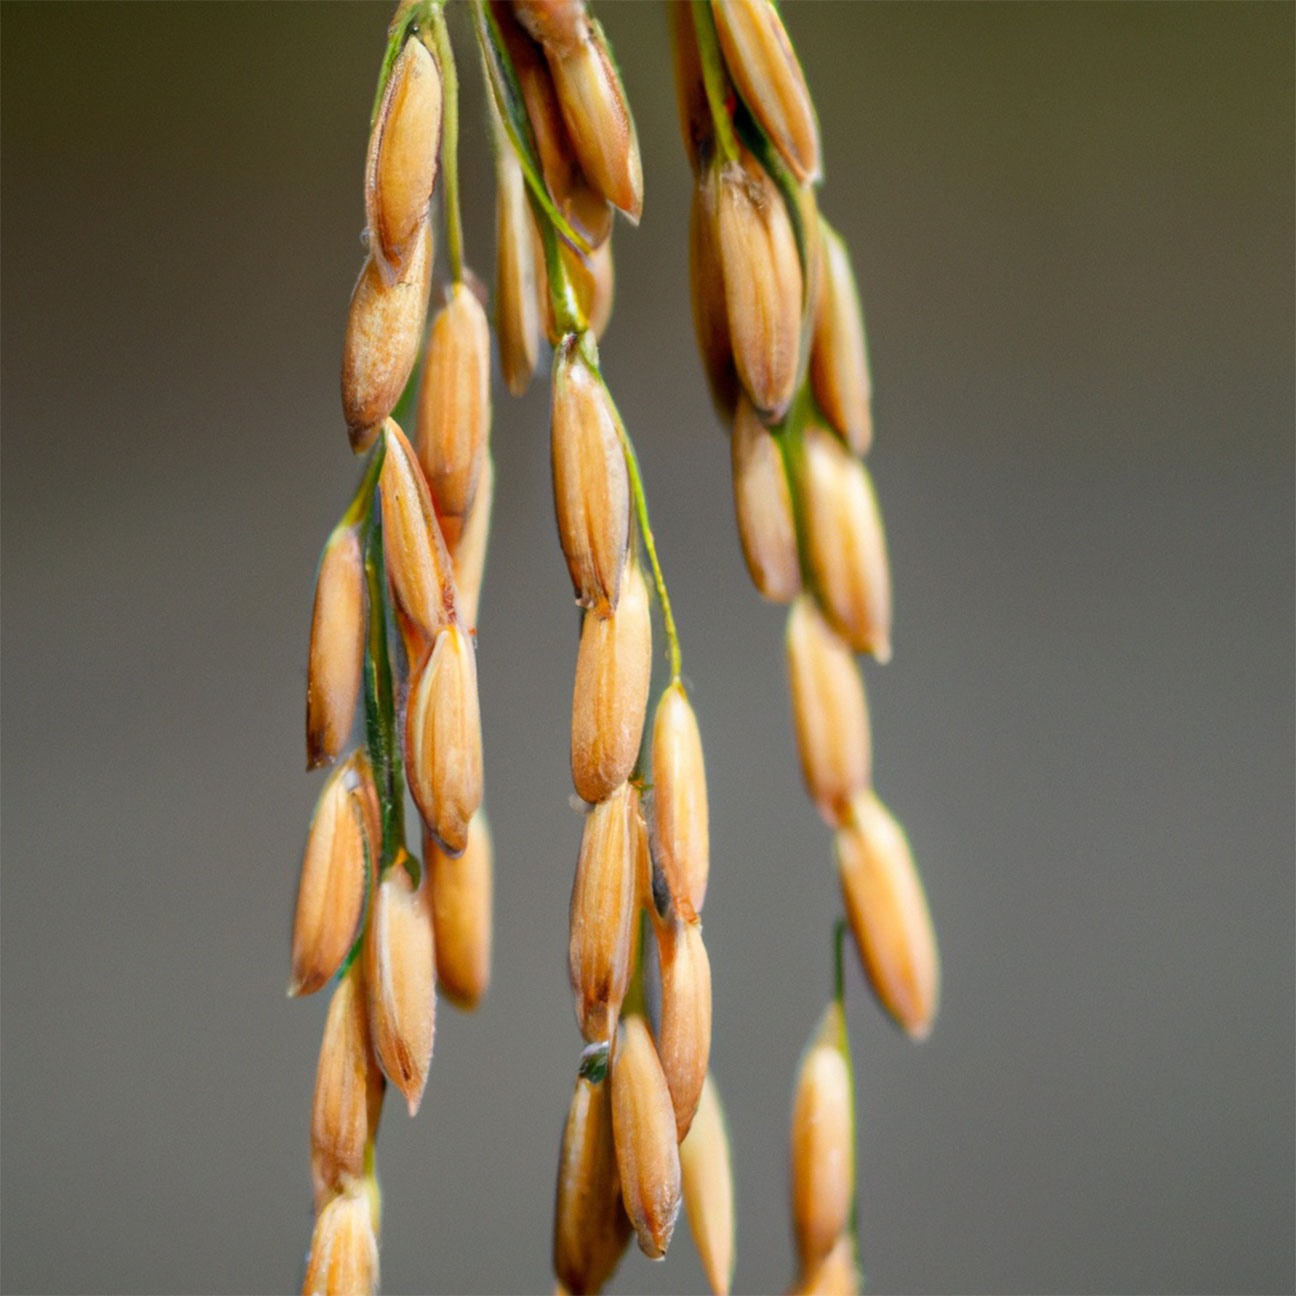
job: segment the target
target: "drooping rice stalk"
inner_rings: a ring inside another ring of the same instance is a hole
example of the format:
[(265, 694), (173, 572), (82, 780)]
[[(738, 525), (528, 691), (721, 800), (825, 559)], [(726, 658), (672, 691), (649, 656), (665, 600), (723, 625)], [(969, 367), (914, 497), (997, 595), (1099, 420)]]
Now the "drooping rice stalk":
[[(442, 0), (401, 0), (387, 32), (362, 180), (368, 251), (348, 307), (342, 362), (342, 409), (352, 450), (369, 456), (356, 494), (324, 546), (311, 624), (306, 723), (308, 769), (331, 766), (307, 835), (294, 925), (290, 995), (332, 986), (309, 1129), (315, 1216), (304, 1290), (334, 1293), (377, 1290), (379, 1219), (375, 1140), (388, 1081), (417, 1112), (432, 1063), (437, 982), (456, 1006), (474, 1008), (490, 984), (493, 853), (486, 817), (475, 635), (495, 482), (490, 448), (492, 331), (507, 389), (521, 393), (552, 346), (551, 470), (559, 538), (580, 620), (571, 717), (571, 775), (584, 810), (569, 913), (568, 968), (583, 1049), (562, 1140), (554, 1215), (554, 1271), (567, 1292), (598, 1291), (614, 1272), (632, 1234), (648, 1257), (664, 1257), (683, 1204), (712, 1291), (728, 1291), (735, 1261), (735, 1218), (730, 1141), (710, 1065), (712, 964), (701, 934), (711, 852), (703, 745), (633, 442), (600, 369), (599, 347), (612, 316), (614, 215), (640, 223), (645, 190), (636, 128), (606, 34), (584, 0), (467, 0), (486, 82), (496, 173), (494, 304), (468, 268), (458, 189), (459, 82)], [(871, 390), (859, 297), (845, 246), (817, 212), (823, 160), (814, 108), (789, 36), (771, 0), (676, 0), (670, 5), (681, 119), (695, 182), (689, 238), (694, 324), (714, 404), (732, 430), (734, 500), (742, 549), (760, 594), (791, 606), (785, 643), (799, 753), (809, 794), (836, 836), (838, 870), (850, 928), (879, 999), (912, 1038), (922, 1038), (935, 1015), (940, 974), (930, 915), (903, 831), (873, 792), (867, 700), (854, 653), (891, 654), (890, 576), (878, 502), (861, 457), (872, 443)], [(800, 1291), (856, 1291), (854, 1107), (840, 973), (840, 927), (837, 995), (803, 1058), (793, 1110), (791, 1160)], [(439, 181), (447, 282), (436, 286), (432, 198)], [(657, 604), (669, 668), (654, 697), (653, 602)], [(418, 812), (422, 860), (408, 848), (406, 791)], [(363, 713), (363, 744), (347, 751), (357, 709)]]
[[(741, 545), (753, 582), (765, 599), (791, 604), (786, 633), (787, 664), (799, 755), (807, 790), (836, 836), (838, 871), (851, 932), (879, 1002), (910, 1038), (924, 1038), (934, 1019), (939, 999), (939, 959), (926, 899), (903, 831), (873, 792), (868, 707), (854, 653), (865, 652), (884, 663), (891, 655), (891, 582), (877, 494), (861, 458), (872, 443), (871, 384), (859, 296), (845, 244), (817, 211), (823, 168), (816, 113), (789, 35), (772, 0), (675, 0), (671, 7), (677, 94), (684, 143), (695, 177), (690, 236), (691, 303), (699, 350), (717, 412), (730, 424), (735, 509)], [(838, 997), (802, 1064), (793, 1119), (793, 1211), (801, 1277), (799, 1291), (856, 1291), (856, 1239), (844, 1224), (854, 1195), (853, 1119), (839, 977)]]

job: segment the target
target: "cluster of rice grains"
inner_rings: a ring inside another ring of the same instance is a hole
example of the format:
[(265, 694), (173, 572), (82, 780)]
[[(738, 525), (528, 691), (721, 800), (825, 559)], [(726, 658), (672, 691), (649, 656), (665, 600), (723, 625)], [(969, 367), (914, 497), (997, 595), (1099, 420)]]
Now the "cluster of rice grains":
[[(730, 427), (734, 496), (741, 545), (753, 581), (764, 598), (791, 605), (786, 634), (787, 665), (801, 767), (810, 796), (835, 834), (837, 865), (847, 917), (867, 975), (883, 1007), (912, 1039), (924, 1038), (935, 1016), (939, 989), (939, 960), (926, 900), (904, 833), (872, 789), (871, 744), (864, 684), (853, 655), (862, 651), (883, 662), (890, 657), (890, 578), (880, 513), (863, 461), (873, 436), (863, 319), (845, 245), (818, 212), (815, 191), (822, 177), (817, 120), (798, 61), (772, 0), (695, 0), (671, 5), (678, 99), (685, 145), (695, 174), (690, 240), (693, 311), (699, 348), (717, 411)], [(791, 1138), (793, 1223), (800, 1265), (799, 1291), (852, 1292), (859, 1288), (854, 1230), (853, 1097), (842, 995), (839, 928), (837, 994), (806, 1049), (795, 1091)]]
[[(491, 323), (465, 261), (457, 179), (458, 83), (441, 0), (402, 0), (388, 30), (364, 176), (367, 258), (349, 303), (341, 392), (352, 450), (369, 456), (358, 491), (324, 547), (311, 626), (307, 707), (308, 768), (332, 765), (308, 831), (293, 934), (291, 995), (332, 987), (309, 1132), (316, 1215), (303, 1290), (330, 1294), (377, 1290), (379, 1213), (374, 1146), (387, 1081), (417, 1110), (432, 1056), (437, 983), (457, 1006), (474, 1008), (489, 983), (493, 862), (485, 817), (475, 631), (493, 488), (489, 449)], [(515, 395), (529, 385), (545, 338), (552, 347), (552, 474), (558, 532), (582, 618), (572, 707), (571, 772), (585, 814), (570, 905), (569, 971), (583, 1047), (559, 1154), (552, 1257), (560, 1291), (599, 1291), (634, 1235), (648, 1257), (664, 1256), (683, 1203), (711, 1289), (728, 1291), (734, 1260), (733, 1188), (726, 1123), (709, 1066), (712, 979), (700, 921), (710, 864), (703, 752), (634, 449), (600, 371), (598, 348), (612, 309), (611, 236), (615, 210), (637, 224), (644, 195), (636, 132), (606, 37), (582, 0), (469, 0), (487, 90), (497, 178), (494, 328), (504, 382)], [(696, 175), (691, 244), (695, 322), (716, 405), (731, 422), (735, 495), (743, 550), (760, 593), (791, 605), (787, 654), (802, 765), (813, 799), (836, 832), (838, 864), (850, 925), (879, 998), (913, 1037), (925, 1034), (935, 1010), (938, 964), (925, 901), (902, 831), (872, 792), (867, 707), (853, 652), (889, 655), (889, 585), (880, 516), (861, 461), (872, 433), (863, 328), (845, 248), (817, 214), (818, 130), (800, 69), (771, 0), (677, 0), (671, 6), (684, 134)], [(841, 992), (839, 927), (837, 993), (801, 1064), (792, 1124), (793, 1212), (803, 1291), (856, 1289), (852, 1086)], [(429, 321), (434, 261), (431, 202), (439, 171), (449, 278)], [(671, 666), (649, 724), (654, 594)], [(405, 825), (406, 785), (421, 818), (422, 862), (408, 848)], [(344, 754), (360, 703), (364, 745)]]
[[(553, 349), (551, 458), (558, 532), (582, 618), (572, 707), (571, 766), (575, 792), (586, 807), (570, 907), (569, 970), (578, 1024), (585, 1041), (560, 1150), (554, 1224), (554, 1267), (560, 1287), (573, 1293), (599, 1291), (616, 1267), (632, 1232), (646, 1256), (664, 1257), (683, 1201), (712, 1286), (727, 1291), (733, 1258), (732, 1192), (727, 1137), (715, 1087), (708, 1075), (711, 1029), (711, 974), (699, 919), (707, 885), (709, 850), (704, 762), (697, 720), (681, 679), (680, 647), (654, 545), (633, 446), (600, 372), (597, 345), (610, 314), (613, 209), (637, 223), (642, 207), (642, 177), (634, 125), (604, 34), (580, 0), (497, 0), (476, 10), (495, 119), (498, 157), (501, 355), (510, 387), (523, 387), (536, 359), (527, 266), (539, 286), (539, 315)], [(670, 658), (670, 677), (657, 700), (646, 752), (644, 742), (653, 663), (650, 594), (659, 599)], [(517, 289), (503, 290), (506, 273)]]
[[(460, 1007), (475, 1007), (489, 981), (492, 869), (489, 831), (481, 810), (483, 781), (474, 630), (485, 555), (493, 475), (488, 454), (490, 337), (486, 315), (463, 265), (456, 185), (456, 76), (443, 19), (437, 6), (404, 4), (393, 20), (376, 100), (364, 178), (368, 256), (352, 294), (344, 342), (341, 396), (352, 449), (370, 456), (359, 490), (327, 543), (318, 576), (310, 641), (306, 729), (309, 768), (332, 764), (348, 741), (363, 684), (364, 746), (340, 761), (324, 786), (309, 830), (294, 924), (290, 994), (311, 993), (336, 977), (319, 1060), (309, 1133), (316, 1215), (304, 1282), (305, 1292), (367, 1292), (377, 1289), (379, 1209), (373, 1147), (387, 1080), (417, 1112), (432, 1056), (437, 982)], [(450, 282), (424, 336), (433, 282), (433, 234), (428, 210), (442, 160)], [(406, 779), (422, 823), (422, 863), (407, 847), (404, 817)], [(417, 425), (413, 446), (392, 416), (408, 407)], [(388, 623), (399, 629), (399, 647), (389, 648)], [(410, 381), (422, 352), (421, 380)]]

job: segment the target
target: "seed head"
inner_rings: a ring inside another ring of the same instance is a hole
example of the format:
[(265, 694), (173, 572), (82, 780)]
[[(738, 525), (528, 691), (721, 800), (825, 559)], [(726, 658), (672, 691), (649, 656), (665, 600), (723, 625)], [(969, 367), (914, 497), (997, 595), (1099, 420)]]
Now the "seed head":
[(856, 454), (866, 455), (872, 443), (871, 386), (863, 317), (848, 251), (842, 239), (824, 222), (820, 221), (820, 243), (823, 273), (816, 312), (810, 363), (810, 372), (816, 401)]
[(453, 549), (475, 498), (490, 425), (490, 328), (483, 308), (472, 290), (462, 281), (451, 287), (447, 304), (437, 313), (431, 328), (418, 402), (418, 448), (419, 458), (447, 545)]
[(496, 202), (497, 257), (495, 319), (501, 365), (506, 385), (513, 395), (520, 395), (526, 388), (535, 369), (538, 355), (539, 325), (533, 226), (520, 165), (508, 138), (500, 138), (496, 150), (497, 197)]
[(791, 1125), (791, 1175), (794, 1228), (802, 1272), (811, 1272), (830, 1251), (848, 1223), (854, 1192), (854, 1138), (850, 1069), (843, 1051), (845, 1024), (839, 1003), (831, 1002), (803, 1057), (796, 1082)]
[(481, 803), (483, 783), (481, 730), (474, 648), (469, 634), (456, 622), (440, 630), (428, 660), (412, 675), (406, 719), (405, 756), (410, 790), (425, 824), (453, 857), (459, 855), (467, 845), (469, 823)]
[(881, 1003), (911, 1038), (921, 1041), (929, 1032), (938, 1007), (940, 974), (938, 950), (925, 893), (903, 829), (872, 791), (863, 791), (850, 802), (851, 817), (837, 832), (836, 847), (839, 875), (849, 920), (864, 966)]
[(416, 888), (409, 877), (403, 851), (375, 888), (363, 950), (368, 1012), (372, 1044), (381, 1068), (404, 1096), (413, 1116), (421, 1101), (433, 1049), (435, 1022), (435, 997), (433, 929), (429, 911), (426, 879)]
[(369, 448), (382, 424), (395, 407), (417, 359), (430, 292), (433, 247), (430, 223), (423, 221), (414, 236), (412, 248), (398, 279), (388, 284), (371, 254), (354, 288), (349, 310), (342, 363), (342, 402), (352, 447), (358, 454)]
[(340, 526), (331, 534), (322, 558), (315, 591), (308, 663), (306, 733), (308, 770), (331, 763), (339, 753), (351, 729), (359, 691), (363, 654), (365, 617), (364, 568), (359, 535), (356, 527)]
[(677, 909), (686, 918), (701, 910), (705, 897), (709, 868), (709, 835), (706, 779), (701, 739), (696, 716), (681, 683), (677, 679), (663, 693), (656, 709), (652, 742), (652, 766), (654, 785), (652, 810), (655, 857), (662, 868)]
[(577, 793), (588, 802), (600, 802), (629, 777), (637, 755), (645, 718), (652, 664), (651, 629), (647, 587), (637, 563), (629, 565), (619, 605), (608, 617), (589, 611), (584, 617), (577, 663), (573, 701), (572, 736), (572, 776)]
[(616, 414), (604, 385), (573, 344), (565, 344), (555, 356), (552, 421), (552, 467), (558, 532), (579, 604), (605, 613), (618, 605), (629, 533), (630, 492), (625, 456), (617, 433)]
[(388, 419), (385, 428), (387, 443), (380, 476), (385, 564), (398, 602), (425, 637), (432, 640), (454, 615), (454, 574), (425, 479), (409, 442), (394, 421)]
[(730, 73), (742, 97), (801, 184), (820, 178), (820, 150), (817, 120), (801, 68), (774, 4), (767, 0), (711, 0), (720, 44)]
[(625, 782), (606, 799), (595, 806), (586, 817), (570, 905), (569, 976), (575, 999), (576, 1014), (583, 1036), (590, 1042), (610, 1041), (630, 977), (633, 934), (637, 916), (634, 843), (629, 816), (632, 789)]
[(332, 1198), (319, 1213), (315, 1222), (303, 1288), (303, 1296), (363, 1296), (378, 1291), (379, 1271), (377, 1242), (371, 1220), (368, 1196), (363, 1187), (357, 1187)]
[(734, 1261), (734, 1193), (728, 1132), (720, 1098), (713, 1077), (708, 1072), (692, 1125), (679, 1147), (683, 1197), (692, 1235), (712, 1292), (717, 1296), (723, 1296), (730, 1291)]
[(457, 858), (450, 857), (432, 835), (424, 831), (424, 860), (429, 873), (437, 978), (439, 985), (456, 1006), (468, 1010), (475, 1008), (489, 986), (491, 965), (492, 863), (492, 843), (484, 812), (480, 811), (470, 820), (466, 850)]
[(624, 1206), (645, 1255), (654, 1260), (665, 1256), (674, 1228), (681, 1200), (681, 1173), (674, 1114), (667, 1084), (646, 1023), (641, 1015), (631, 1014), (618, 1029), (610, 1076), (614, 1138)]
[(683, 1140), (692, 1124), (707, 1073), (711, 1038), (712, 1012), (710, 962), (702, 939), (701, 924), (676, 919), (656, 925), (661, 978), (661, 1017), (657, 1043), (658, 1054), (671, 1097), (675, 1117), (677, 1140)]
[(596, 1084), (578, 1076), (563, 1135), (557, 1181), (554, 1235), (554, 1269), (559, 1281), (573, 1296), (600, 1291), (615, 1270), (632, 1230), (623, 1207), (612, 1128), (610, 1082), (607, 1078)]
[(789, 617), (786, 640), (787, 664), (794, 720), (803, 776), (809, 793), (826, 821), (835, 828), (847, 815), (851, 797), (869, 786), (871, 774), (871, 749), (868, 712), (863, 682), (850, 648), (823, 618), (811, 596), (803, 595), (795, 601)]
[(758, 411), (774, 420), (781, 418), (794, 394), (800, 356), (800, 336), (804, 289), (801, 264), (789, 214), (777, 186), (752, 155), (744, 150), (739, 161), (720, 167), (717, 230), (731, 341), (737, 373)]
[(334, 771), (322, 790), (312, 818), (302, 864), (293, 932), (290, 995), (314, 993), (329, 980), (341, 965), (355, 939), (363, 909), (366, 880), (366, 829), (365, 780), (372, 784), (368, 761), (359, 751)]
[(366, 169), (365, 190), (370, 249), (388, 284), (395, 281), (402, 271), (419, 225), (425, 221), (436, 176), (442, 124), (442, 88), (440, 72), (432, 55), (418, 39), (408, 39), (394, 63), (371, 134)]
[(871, 653), (879, 662), (890, 660), (891, 586), (885, 539), (876, 497), (867, 471), (832, 432), (812, 424), (805, 429), (798, 484), (799, 500), (805, 516), (809, 564), (824, 611), (854, 649)]
[(639, 222), (643, 204), (643, 178), (637, 137), (621, 83), (599, 24), (589, 18), (582, 38), (562, 47), (544, 46), (571, 146), (587, 179), (606, 200), (623, 212), (635, 225)]
[(370, 1045), (362, 967), (357, 960), (340, 980), (330, 1002), (317, 1070), (310, 1128), (311, 1169), (316, 1209), (320, 1211), (331, 1196), (361, 1183), (365, 1173), (365, 1152), (382, 1098), (383, 1079)]
[(731, 444), (735, 508), (739, 535), (749, 573), (760, 595), (775, 602), (788, 603), (800, 589), (801, 578), (791, 494), (783, 459), (773, 435), (766, 429), (744, 391), (738, 397)]

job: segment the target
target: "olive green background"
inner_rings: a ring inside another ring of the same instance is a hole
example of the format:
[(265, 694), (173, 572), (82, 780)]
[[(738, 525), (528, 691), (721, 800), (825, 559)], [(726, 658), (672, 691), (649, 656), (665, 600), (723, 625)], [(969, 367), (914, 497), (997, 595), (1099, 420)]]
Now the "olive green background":
[[(851, 245), (869, 316), (879, 437), (871, 462), (887, 523), (896, 587), (895, 662), (867, 668), (880, 792), (909, 826), (942, 941), (945, 1002), (932, 1041), (914, 1049), (884, 1024), (853, 964), (846, 989), (859, 1092), (858, 1221), (872, 1291), (1291, 1291), (1293, 1283), (1293, 8), (1289, 5), (945, 5), (789, 3), (785, 11), (819, 107), (828, 175), (821, 204)], [(387, 6), (356, 4), (3, 5), (3, 814), (0, 1284), (8, 1291), (233, 1292), (294, 1289), (310, 1227), (305, 1130), (325, 1001), (283, 998), (298, 853), (320, 778), (302, 773), (304, 659), (315, 562), (357, 475), (338, 413), (337, 372), (346, 300), (362, 257), (360, 173)], [(738, 1178), (738, 1290), (777, 1292), (791, 1279), (785, 1152), (792, 1071), (830, 989), (829, 931), (838, 910), (828, 837), (799, 786), (781, 659), (782, 614), (752, 593), (733, 534), (726, 441), (709, 410), (687, 320), (687, 187), (660, 5), (602, 3), (638, 121), (648, 193), (641, 229), (617, 231), (618, 305), (603, 351), (607, 375), (639, 448), (707, 751), (714, 847), (705, 932), (715, 975), (714, 1065), (729, 1108)], [(495, 985), (475, 1017), (443, 1007), (428, 1095), (414, 1123), (390, 1103), (380, 1138), (387, 1291), (547, 1291), (553, 1166), (580, 1043), (565, 982), (566, 912), (580, 824), (568, 801), (567, 732), (577, 624), (551, 518), (544, 380), (518, 403), (497, 392), (494, 443), (499, 486), (479, 645), (489, 805), (498, 848)], [(474, 53), (463, 39), (468, 257), (491, 272), (490, 178)], [(664, 1266), (627, 1256), (614, 1290), (700, 1291), (702, 1277), (684, 1224)]]

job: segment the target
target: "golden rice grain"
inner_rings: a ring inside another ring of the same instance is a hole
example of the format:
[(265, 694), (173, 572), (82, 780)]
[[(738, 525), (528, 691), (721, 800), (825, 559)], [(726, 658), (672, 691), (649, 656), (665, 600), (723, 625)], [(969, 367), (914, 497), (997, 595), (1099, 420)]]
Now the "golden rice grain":
[(385, 563), (397, 600), (423, 635), (431, 640), (454, 616), (454, 582), (452, 565), (435, 514), (426, 481), (410, 444), (394, 421), (389, 418), (385, 425), (386, 449), (380, 475)]
[(405, 1097), (412, 1116), (421, 1102), (433, 1049), (435, 1025), (435, 991), (433, 937), (426, 879), (416, 888), (409, 877), (402, 852), (374, 890), (363, 952), (368, 1014), (373, 1049), (384, 1072)]
[(824, 619), (812, 597), (804, 594), (795, 601), (789, 616), (786, 640), (787, 666), (798, 749), (806, 787), (824, 819), (834, 828), (844, 820), (852, 797), (870, 784), (871, 754), (868, 711), (863, 682), (849, 646)]
[(629, 777), (637, 756), (646, 713), (652, 661), (650, 612), (647, 585), (637, 563), (630, 563), (627, 570), (618, 608), (606, 618), (590, 611), (585, 614), (579, 647), (573, 699), (571, 759), (573, 780), (577, 793), (588, 802), (600, 802)]
[(313, 1231), (309, 1256), (302, 1290), (304, 1296), (366, 1296), (377, 1291), (379, 1272), (377, 1242), (370, 1216), (370, 1205), (366, 1191), (361, 1187), (334, 1196), (318, 1214)]
[(473, 291), (463, 282), (452, 285), (446, 305), (437, 313), (431, 328), (418, 400), (418, 456), (447, 546), (453, 551), (476, 494), (490, 426), (490, 329), (484, 310)]
[(586, 815), (570, 905), (569, 972), (578, 1022), (584, 1037), (591, 1042), (610, 1041), (630, 977), (633, 935), (637, 917), (634, 842), (630, 817), (632, 790), (625, 782)]
[(717, 1086), (708, 1072), (692, 1125), (680, 1146), (682, 1193), (692, 1235), (712, 1293), (721, 1296), (729, 1292), (732, 1279), (735, 1250), (734, 1192), (728, 1131)]
[(831, 1002), (802, 1059), (796, 1084), (791, 1125), (791, 1176), (794, 1230), (803, 1273), (812, 1271), (833, 1248), (849, 1219), (854, 1190), (854, 1137), (850, 1068), (844, 1052), (845, 1024), (840, 1001)]
[(705, 897), (709, 870), (709, 827), (705, 768), (698, 720), (681, 683), (676, 679), (662, 694), (655, 713), (652, 742), (653, 797), (651, 802), (654, 852), (678, 906), (681, 897), (688, 901), (682, 911), (684, 916), (701, 911)]
[(571, 340), (555, 356), (552, 407), (552, 463), (554, 496), (559, 535), (578, 603), (605, 612), (616, 607), (620, 594), (629, 534), (630, 492), (625, 456), (617, 433), (616, 414), (606, 389)]
[(425, 221), (418, 227), (411, 251), (399, 278), (388, 284), (373, 257), (369, 258), (356, 284), (350, 304), (344, 346), (341, 383), (343, 408), (352, 447), (358, 453), (371, 446), (381, 425), (395, 407), (417, 359), (430, 292), (433, 249), (431, 226)]
[(610, 1081), (606, 1079), (597, 1084), (578, 1076), (564, 1130), (557, 1179), (554, 1230), (554, 1268), (561, 1285), (574, 1296), (598, 1292), (612, 1275), (625, 1249), (632, 1228), (623, 1207), (612, 1127)]
[(810, 371), (815, 397), (822, 410), (856, 454), (867, 454), (872, 442), (871, 385), (863, 318), (848, 251), (842, 239), (824, 222), (820, 222), (820, 245), (823, 255), (823, 279), (815, 316)]
[(711, 977), (709, 958), (702, 939), (701, 924), (678, 920), (656, 924), (661, 986), (661, 1016), (657, 1042), (658, 1053), (669, 1090), (675, 1117), (677, 1139), (682, 1141), (691, 1126), (708, 1070), (712, 1020)]
[(571, 145), (585, 175), (593, 186), (636, 225), (640, 219), (643, 202), (643, 181), (638, 140), (619, 77), (598, 24), (590, 20), (584, 37), (568, 47), (544, 46)]
[(671, 1240), (681, 1201), (681, 1174), (674, 1113), (667, 1084), (646, 1023), (641, 1015), (633, 1014), (624, 1019), (618, 1031), (610, 1073), (614, 1138), (623, 1202), (643, 1253), (651, 1259), (663, 1258)]
[(356, 961), (338, 983), (330, 1003), (317, 1069), (310, 1128), (311, 1171), (316, 1210), (321, 1210), (330, 1197), (363, 1181), (366, 1146), (382, 1095), (383, 1078), (370, 1046), (362, 965)]
[(717, 232), (730, 335), (738, 375), (757, 409), (772, 420), (781, 419), (794, 393), (798, 369), (804, 285), (801, 264), (789, 214), (777, 186), (752, 155), (744, 150), (739, 161), (720, 167), (717, 212)]
[(805, 519), (808, 560), (825, 613), (856, 651), (870, 652), (878, 661), (888, 661), (891, 653), (891, 582), (882, 520), (870, 478), (862, 463), (828, 430), (813, 424), (805, 427), (798, 486), (799, 499)]
[(365, 180), (366, 213), (371, 253), (388, 283), (394, 282), (403, 270), (420, 223), (425, 220), (436, 177), (442, 122), (442, 83), (436, 61), (419, 39), (408, 40), (394, 63), (371, 134)]
[(359, 534), (355, 527), (338, 526), (326, 544), (316, 584), (308, 661), (306, 729), (307, 769), (314, 769), (332, 762), (340, 752), (350, 732), (359, 692), (363, 656), (365, 613), (364, 570)]
[(801, 67), (772, 0), (711, 0), (719, 41), (731, 76), (745, 102), (801, 183), (813, 182), (820, 177), (820, 150), (817, 120)]
[(302, 864), (293, 929), (290, 995), (309, 994), (319, 989), (338, 970), (355, 939), (362, 914), (366, 881), (366, 824), (363, 781), (370, 778), (368, 760), (359, 751), (335, 770), (323, 787), (312, 818)]
[(458, 623), (449, 625), (438, 634), (430, 657), (411, 679), (406, 720), (405, 755), (410, 791), (425, 824), (451, 855), (459, 855), (467, 845), (469, 823), (481, 804), (483, 785), (481, 728), (474, 647), (470, 636)]
[(870, 980), (883, 1005), (910, 1037), (919, 1041), (928, 1035), (938, 1007), (940, 974), (939, 955), (926, 897), (904, 830), (873, 792), (865, 790), (851, 801), (851, 819), (837, 832), (836, 845), (839, 874), (851, 929)]
[(493, 858), (491, 836), (484, 812), (480, 811), (470, 820), (466, 850), (457, 858), (450, 857), (432, 835), (424, 831), (424, 859), (429, 875), (437, 980), (441, 989), (459, 1008), (474, 1009), (486, 992), (490, 979), (492, 938)]
[(745, 392), (739, 392), (733, 425), (731, 455), (735, 508), (739, 537), (749, 573), (760, 595), (775, 602), (788, 603), (802, 586), (792, 499), (782, 455), (772, 434), (765, 427)]

